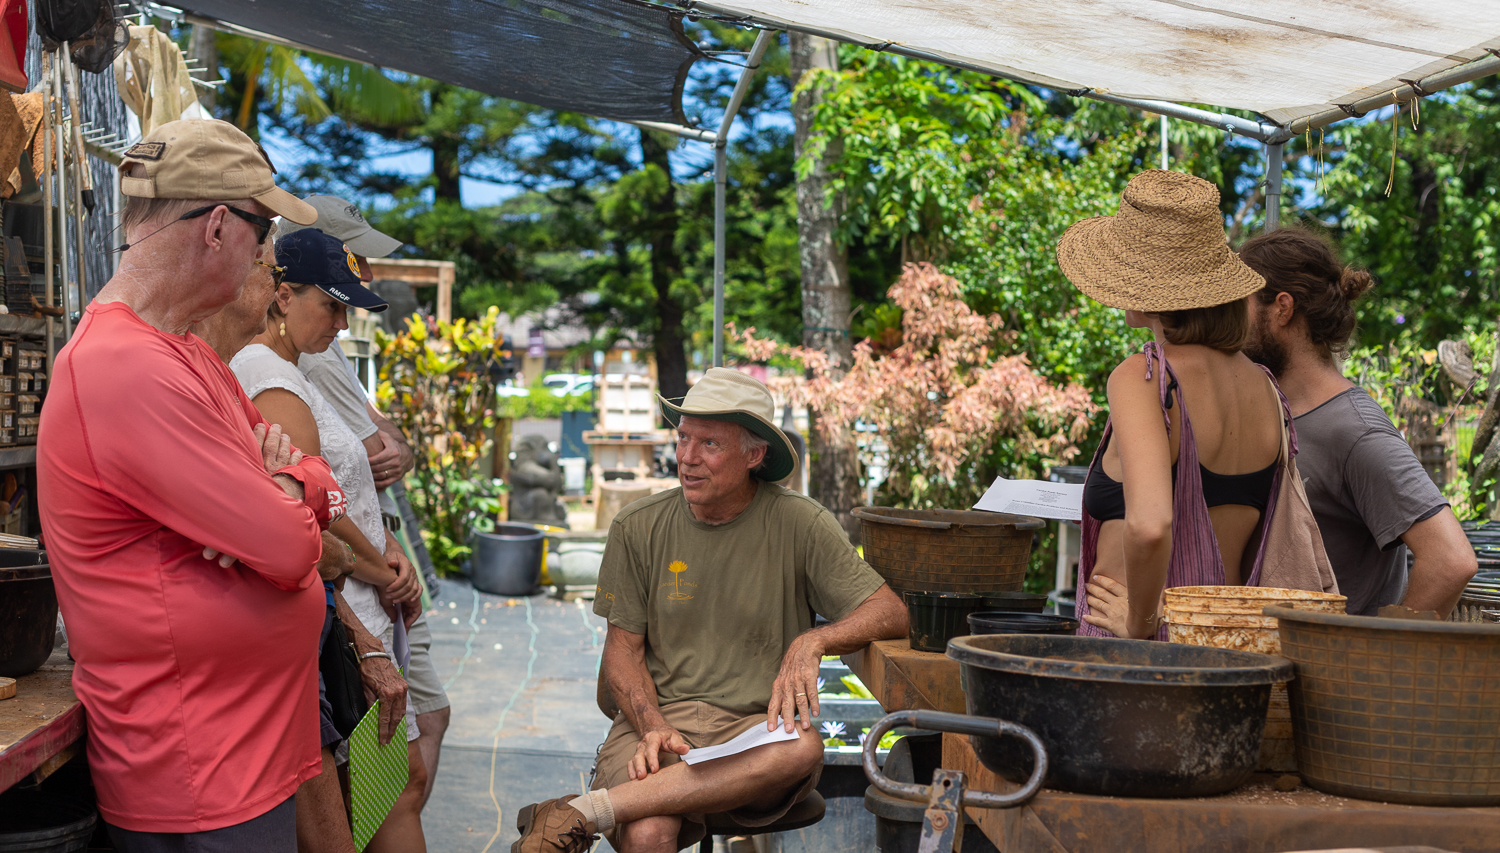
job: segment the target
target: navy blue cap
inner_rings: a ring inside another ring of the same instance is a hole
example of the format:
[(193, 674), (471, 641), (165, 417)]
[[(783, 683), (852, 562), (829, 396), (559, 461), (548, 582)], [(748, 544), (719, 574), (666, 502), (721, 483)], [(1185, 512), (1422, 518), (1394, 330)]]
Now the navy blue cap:
[(357, 259), (347, 246), (337, 239), (313, 228), (306, 228), (280, 237), (275, 244), (276, 264), (285, 268), (284, 280), (288, 283), (313, 285), (334, 298), (348, 305), (379, 313), (389, 308), (387, 302), (361, 284)]

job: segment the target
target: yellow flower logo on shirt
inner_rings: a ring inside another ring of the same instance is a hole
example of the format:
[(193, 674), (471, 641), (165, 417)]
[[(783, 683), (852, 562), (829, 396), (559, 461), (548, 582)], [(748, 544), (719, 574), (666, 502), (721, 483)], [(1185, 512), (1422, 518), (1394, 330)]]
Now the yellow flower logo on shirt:
[(687, 567), (686, 563), (680, 560), (674, 560), (669, 564), (668, 569), (673, 575), (673, 581), (660, 585), (664, 587), (672, 586), (674, 591), (667, 596), (667, 600), (679, 601), (693, 599), (692, 595), (683, 591), (682, 587), (696, 587), (695, 583), (682, 583), (681, 574), (686, 571)]

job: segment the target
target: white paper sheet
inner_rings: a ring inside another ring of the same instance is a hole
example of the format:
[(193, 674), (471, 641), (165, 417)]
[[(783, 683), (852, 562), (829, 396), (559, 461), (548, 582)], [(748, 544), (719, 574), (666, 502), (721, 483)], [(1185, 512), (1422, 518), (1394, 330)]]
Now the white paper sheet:
[(974, 509), (1053, 519), (1081, 521), (1083, 485), (1034, 480), (1011, 480), (1001, 477), (996, 479), (979, 501), (974, 505)]
[(731, 740), (719, 745), (689, 750), (682, 760), (690, 765), (705, 761), (732, 756), (753, 748), (774, 743), (795, 740), (799, 735), (795, 732), (786, 732), (783, 725), (779, 725), (772, 731), (767, 731), (762, 722)]

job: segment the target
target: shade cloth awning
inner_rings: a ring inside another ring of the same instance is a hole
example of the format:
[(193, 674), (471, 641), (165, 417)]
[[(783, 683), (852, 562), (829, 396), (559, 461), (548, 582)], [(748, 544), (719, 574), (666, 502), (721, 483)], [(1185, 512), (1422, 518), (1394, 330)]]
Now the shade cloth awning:
[(681, 91), (692, 63), (704, 55), (683, 33), (681, 12), (611, 0), (180, 0), (167, 0), (172, 6), (333, 55), (447, 82), (487, 94), (546, 107), (614, 119), (685, 124)]
[(816, 32), (870, 47), (917, 51), (952, 64), (985, 70), (1007, 78), (1063, 90), (1088, 89), (1123, 97), (1203, 104), (1256, 111), (1279, 125), (1292, 126), (1398, 88), (1438, 72), (1487, 57), (1500, 46), (1500, 3), (1493, 0), (1040, 0), (790, 0), (708, 0), (692, 6), (760, 24)]

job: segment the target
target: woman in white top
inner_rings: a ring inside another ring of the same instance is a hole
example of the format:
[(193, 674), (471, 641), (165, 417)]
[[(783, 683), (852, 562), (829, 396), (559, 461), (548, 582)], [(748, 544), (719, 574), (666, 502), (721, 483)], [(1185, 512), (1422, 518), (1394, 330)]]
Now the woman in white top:
[[(348, 305), (380, 311), (387, 303), (361, 285), (356, 260), (338, 240), (308, 228), (283, 237), (276, 244), (278, 279), (266, 329), (232, 359), (229, 365), (264, 416), (281, 427), (302, 451), (326, 458), (349, 503), (348, 515), (328, 529), (351, 549), (356, 559), (355, 571), (342, 588), (344, 598), (366, 629), (381, 639), (387, 652), (398, 653), (393, 615), (398, 604), (408, 624), (419, 614), (421, 589), (412, 566), (384, 527), (373, 477), (361, 442), (296, 366), (300, 354), (326, 351), (346, 324)], [(407, 705), (407, 732), (410, 779), (368, 848), (372, 853), (426, 851), (419, 814), (426, 772), (414, 742), (418, 736), (413, 706)]]

